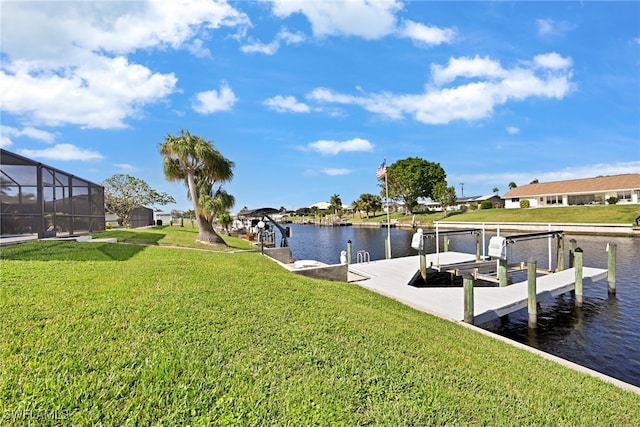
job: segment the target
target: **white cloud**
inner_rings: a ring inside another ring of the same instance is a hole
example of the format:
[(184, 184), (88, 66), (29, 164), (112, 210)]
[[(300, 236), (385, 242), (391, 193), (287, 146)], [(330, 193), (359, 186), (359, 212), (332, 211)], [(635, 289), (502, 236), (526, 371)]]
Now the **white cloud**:
[(520, 129), (518, 127), (510, 126), (506, 128), (506, 132), (510, 135), (516, 135), (520, 133)]
[(301, 43), (305, 40), (305, 36), (300, 32), (293, 33), (288, 31), (287, 29), (281, 29), (273, 41), (267, 44), (255, 41), (241, 47), (241, 51), (245, 53), (260, 53), (268, 55), (273, 55), (279, 50), (281, 42), (283, 42), (288, 45)]
[(323, 173), (330, 176), (338, 176), (351, 174), (352, 170), (344, 168), (326, 168), (322, 170)]
[(395, 13), (403, 9), (402, 2), (395, 0), (347, 0), (325, 1), (305, 1), (271, 0), (273, 13), (278, 17), (285, 18), (293, 14), (298, 13), (304, 14), (311, 24), (314, 36), (318, 37), (343, 35), (348, 36), (356, 36), (368, 39), (378, 39), (392, 33), (396, 30), (396, 18)]
[[(426, 85), (424, 93), (414, 94), (395, 94), (387, 92), (368, 94), (358, 91), (359, 95), (342, 94), (326, 88), (316, 88), (307, 95), (307, 99), (319, 103), (329, 103), (360, 106), (366, 110), (393, 119), (400, 119), (410, 114), (415, 120), (428, 124), (446, 124), (455, 120), (473, 121), (491, 116), (495, 107), (516, 100), (520, 101), (532, 97), (561, 99), (573, 90), (571, 60), (554, 53), (536, 56), (534, 60), (513, 68), (504, 68), (500, 63), (489, 58), (450, 58), (448, 66), (433, 65), (431, 69), (434, 85)], [(455, 83), (459, 77), (465, 78), (459, 84), (448, 87), (440, 87), (444, 84)]]
[(139, 115), (144, 106), (160, 101), (175, 91), (177, 79), (172, 73), (157, 73), (142, 65), (129, 62), (127, 56), (141, 49), (178, 49), (183, 47), (200, 56), (208, 54), (199, 36), (222, 26), (238, 27), (250, 24), (247, 17), (224, 2), (195, 1), (148, 2), (4, 2), (2, 6), (1, 24), (3, 29), (2, 52), (4, 56), (0, 70), (0, 96), (3, 110), (35, 125), (45, 124), (54, 126), (70, 124), (93, 128), (111, 128), (124, 127), (126, 118)]
[(12, 63), (13, 69), (10, 74), (0, 70), (0, 92), (2, 96), (2, 109), (6, 112), (26, 117), (28, 121), (51, 126), (71, 124), (92, 128), (117, 128), (125, 126), (124, 121), (127, 117), (138, 114), (140, 106), (157, 101), (172, 93), (177, 80), (173, 74), (152, 73), (148, 68), (135, 64), (130, 64), (125, 57), (108, 58), (103, 56), (87, 55), (86, 61), (80, 65), (57, 70), (39, 70), (29, 63), (16, 61)]
[(560, 70), (568, 68), (573, 65), (571, 58), (565, 58), (555, 52), (552, 52), (547, 54), (537, 55), (534, 58), (534, 63), (540, 67), (548, 68), (555, 70)]
[(291, 96), (284, 97), (279, 95), (268, 99), (264, 101), (264, 104), (269, 107), (269, 108), (278, 112), (286, 112), (305, 113), (310, 111), (309, 106), (303, 103), (298, 102), (295, 97)]
[(221, 85), (220, 91), (213, 90), (202, 92), (196, 94), (196, 100), (193, 102), (192, 107), (197, 113), (204, 114), (208, 114), (220, 111), (230, 111), (237, 100), (236, 96), (227, 84), (224, 81)]
[(448, 28), (443, 29), (436, 27), (427, 25), (409, 20), (405, 20), (401, 28), (398, 29), (399, 35), (413, 40), (420, 44), (423, 44), (429, 46), (452, 42), (456, 35), (456, 31)]
[(120, 170), (129, 172), (131, 171), (135, 171), (138, 169), (134, 166), (126, 163), (117, 163), (113, 165), (113, 166)]
[(83, 161), (100, 160), (104, 157), (99, 153), (95, 151), (87, 149), (83, 149), (71, 144), (57, 144), (51, 147), (39, 150), (33, 150), (27, 149), (19, 150), (19, 153), (27, 157), (38, 159), (59, 160), (63, 161), (78, 160)]
[(538, 29), (538, 34), (541, 36), (555, 35), (564, 33), (573, 29), (575, 27), (566, 21), (556, 21), (552, 19), (536, 19), (536, 25)]
[(360, 138), (355, 138), (350, 140), (345, 141), (323, 140), (319, 140), (308, 144), (306, 148), (320, 153), (323, 155), (336, 155), (342, 152), (369, 152), (373, 150), (374, 146), (368, 140)]
[(491, 60), (489, 57), (481, 58), (477, 55), (473, 58), (464, 57), (456, 58), (450, 58), (448, 65), (444, 67), (438, 64), (431, 65), (431, 72), (434, 82), (438, 85), (446, 84), (452, 82), (459, 77), (463, 77), (468, 79), (475, 78), (481, 78), (493, 80), (506, 76), (507, 72), (501, 65), (499, 61)]
[(4, 133), (0, 133), (0, 148), (5, 148), (5, 149), (11, 146), (13, 143), (9, 136), (8, 135)]
[(24, 137), (48, 143), (52, 143), (55, 139), (55, 134), (31, 127), (27, 127), (20, 129), (8, 126), (0, 125), (0, 147), (7, 147), (13, 144), (12, 138), (17, 138)]
[(211, 53), (209, 49), (205, 47), (201, 39), (195, 39), (190, 43), (186, 44), (186, 47), (189, 52), (196, 57), (201, 58), (207, 58), (211, 57)]
[(538, 34), (543, 35), (549, 34), (554, 32), (554, 21), (551, 19), (536, 19), (536, 24), (538, 28)]

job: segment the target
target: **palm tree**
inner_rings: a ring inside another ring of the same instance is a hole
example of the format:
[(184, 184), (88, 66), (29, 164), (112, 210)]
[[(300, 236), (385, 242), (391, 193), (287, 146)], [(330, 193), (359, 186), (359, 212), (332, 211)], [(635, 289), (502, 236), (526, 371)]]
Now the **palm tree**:
[(517, 188), (517, 184), (515, 182), (511, 181), (508, 185), (508, 188), (511, 190), (515, 188)]
[(330, 204), (329, 209), (333, 211), (335, 216), (338, 216), (338, 213), (341, 211), (342, 207), (342, 202), (340, 196), (337, 194), (335, 194), (331, 196), (329, 203)]
[(491, 190), (497, 195), (499, 192), (499, 188), (497, 187), (495, 187)]
[(230, 180), (233, 176), (233, 162), (227, 159), (217, 150), (213, 147), (212, 143), (190, 133), (182, 129), (180, 135), (176, 136), (166, 134), (164, 143), (159, 144), (160, 153), (163, 157), (163, 167), (166, 178), (170, 181), (184, 181), (188, 189), (189, 197), (193, 204), (199, 231), (196, 241), (209, 244), (226, 244), (220, 236), (216, 234), (205, 212), (199, 204), (201, 195), (198, 191), (198, 181), (211, 183), (211, 189), (215, 183), (220, 183)]

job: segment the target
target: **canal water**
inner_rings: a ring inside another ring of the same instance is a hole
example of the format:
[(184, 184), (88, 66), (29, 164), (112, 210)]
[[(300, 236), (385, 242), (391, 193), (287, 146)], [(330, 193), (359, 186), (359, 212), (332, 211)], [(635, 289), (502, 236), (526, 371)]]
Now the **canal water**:
[[(608, 256), (606, 250), (607, 243), (617, 243), (617, 295), (608, 295), (606, 279), (585, 287), (583, 308), (576, 308), (573, 293), (568, 293), (549, 301), (541, 302), (538, 311), (538, 327), (534, 332), (527, 328), (528, 315), (526, 308), (482, 327), (501, 335), (640, 387), (640, 239), (625, 237), (577, 236), (565, 235), (565, 265), (568, 265), (569, 239), (575, 239), (583, 252), (584, 266), (606, 269)], [(339, 227), (325, 227), (309, 225), (289, 224), (292, 234), (289, 243), (295, 260), (311, 259), (333, 264), (340, 263), (340, 252), (347, 248), (347, 241), (351, 240), (354, 262), (358, 251), (368, 251), (371, 261), (384, 259), (384, 243), (388, 229), (349, 226)], [(549, 244), (546, 238), (518, 242), (509, 245), (507, 255), (510, 262), (526, 261), (532, 258), (536, 260), (539, 268), (549, 268)], [(413, 231), (406, 229), (390, 228), (392, 258), (418, 254), (410, 246)], [(449, 250), (475, 254), (475, 235), (450, 235)], [(552, 240), (552, 265), (555, 269), (556, 255), (556, 241)], [(526, 271), (514, 276), (514, 282), (526, 280)], [(428, 239), (429, 252), (435, 252), (435, 239)], [(495, 233), (485, 235), (485, 252), (490, 239)], [(504, 231), (502, 235), (519, 234)], [(442, 251), (442, 237), (439, 245)]]

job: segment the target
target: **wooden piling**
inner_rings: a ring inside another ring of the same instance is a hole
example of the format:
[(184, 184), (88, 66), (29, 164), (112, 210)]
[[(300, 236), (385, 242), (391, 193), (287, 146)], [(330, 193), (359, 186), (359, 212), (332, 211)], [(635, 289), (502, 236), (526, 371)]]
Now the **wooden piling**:
[(528, 284), (528, 327), (532, 329), (537, 328), (537, 292), (536, 288), (537, 276), (536, 272), (537, 264), (534, 259), (529, 259), (527, 264)]
[(575, 239), (570, 239), (569, 243), (569, 268), (573, 268), (574, 266), (574, 260), (575, 256), (574, 254), (577, 247), (577, 243)]
[(578, 247), (574, 250), (575, 274), (575, 294), (576, 306), (582, 307), (583, 301), (583, 253), (582, 249)]
[(444, 252), (448, 252), (449, 250), (449, 246), (450, 240), (448, 236), (444, 236), (443, 241), (443, 250)]
[(565, 270), (564, 269), (564, 240), (562, 235), (559, 235), (557, 239), (557, 265), (556, 270), (557, 272)]
[(469, 272), (465, 272), (463, 275), (464, 299), (464, 323), (474, 324), (474, 279), (473, 275)]
[(389, 246), (388, 240), (385, 236), (384, 244), (385, 250), (385, 259), (390, 259)]
[(419, 250), (420, 270), (422, 278), (425, 282), (426, 284), (427, 274), (426, 259), (426, 255), (424, 250)]
[(352, 262), (352, 241), (350, 240), (348, 240), (347, 245), (347, 265), (350, 265)]
[(608, 252), (608, 271), (607, 275), (608, 287), (608, 293), (614, 295), (612, 294), (616, 294), (616, 267), (617, 247), (617, 243), (609, 243), (607, 248)]
[(507, 259), (499, 259), (498, 262), (498, 270), (499, 286), (502, 287), (506, 287), (508, 284), (508, 278), (507, 273), (508, 267), (508, 263)]
[(481, 254), (480, 249), (481, 248), (480, 243), (480, 233), (476, 234), (476, 252), (475, 261), (478, 262), (479, 262), (481, 258)]

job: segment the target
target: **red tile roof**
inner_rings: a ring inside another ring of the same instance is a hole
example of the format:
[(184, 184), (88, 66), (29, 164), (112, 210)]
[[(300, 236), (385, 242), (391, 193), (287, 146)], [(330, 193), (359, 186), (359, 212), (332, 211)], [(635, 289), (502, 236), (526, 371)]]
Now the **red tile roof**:
[(571, 194), (577, 194), (608, 191), (640, 190), (640, 174), (621, 174), (623, 175), (603, 176), (592, 178), (568, 180), (524, 185), (513, 189), (504, 194), (503, 199), (522, 197), (548, 195)]

